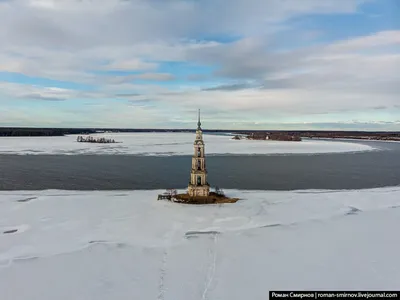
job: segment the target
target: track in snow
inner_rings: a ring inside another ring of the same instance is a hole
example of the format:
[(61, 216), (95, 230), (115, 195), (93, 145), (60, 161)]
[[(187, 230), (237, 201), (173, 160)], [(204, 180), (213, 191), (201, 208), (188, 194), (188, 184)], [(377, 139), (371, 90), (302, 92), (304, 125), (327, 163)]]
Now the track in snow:
[(215, 272), (216, 268), (217, 250), (218, 234), (214, 232), (213, 237), (213, 243), (211, 247), (209, 249), (209, 257), (210, 263), (209, 261), (209, 266), (205, 282), (205, 284), (202, 296), (202, 300), (207, 300), (208, 298), (208, 292), (214, 279)]
[(160, 273), (158, 291), (158, 295), (157, 300), (163, 300), (164, 298), (165, 288), (164, 281), (166, 273), (167, 260), (168, 254), (168, 249), (167, 245), (164, 249), (162, 261), (160, 269)]
[(165, 238), (164, 242), (165, 244), (160, 268), (159, 277), (158, 293), (157, 300), (164, 300), (165, 290), (166, 290), (165, 285), (165, 279), (167, 272), (167, 266), (169, 251), (173, 238), (178, 229), (179, 228), (180, 228), (182, 224), (176, 223), (174, 223), (171, 230), (168, 232)]

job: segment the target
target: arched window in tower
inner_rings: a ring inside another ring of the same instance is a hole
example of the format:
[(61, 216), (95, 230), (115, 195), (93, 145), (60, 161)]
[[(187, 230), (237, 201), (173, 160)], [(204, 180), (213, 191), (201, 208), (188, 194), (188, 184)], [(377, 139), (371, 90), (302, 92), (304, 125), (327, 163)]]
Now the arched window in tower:
[(201, 170), (201, 160), (198, 160), (197, 165), (198, 170)]
[(201, 157), (201, 151), (200, 147), (198, 147), (197, 152), (198, 157)]
[(197, 176), (197, 185), (201, 185), (201, 176)]

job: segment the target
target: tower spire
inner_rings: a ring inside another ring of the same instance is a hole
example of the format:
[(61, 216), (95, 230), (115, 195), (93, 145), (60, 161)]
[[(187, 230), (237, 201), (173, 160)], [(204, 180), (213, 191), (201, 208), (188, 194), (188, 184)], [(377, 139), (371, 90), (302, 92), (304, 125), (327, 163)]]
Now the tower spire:
[(197, 126), (198, 124), (198, 129), (201, 129), (200, 112), (200, 109), (198, 109), (198, 121)]

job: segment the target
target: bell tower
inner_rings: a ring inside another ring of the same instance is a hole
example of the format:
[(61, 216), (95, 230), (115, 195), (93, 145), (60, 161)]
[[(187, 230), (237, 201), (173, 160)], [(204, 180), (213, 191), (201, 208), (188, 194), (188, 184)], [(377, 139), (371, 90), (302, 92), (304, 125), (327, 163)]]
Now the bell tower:
[(203, 138), (202, 133), (200, 117), (200, 109), (198, 112), (198, 120), (195, 140), (194, 143), (194, 153), (192, 159), (192, 165), (190, 177), (190, 182), (188, 188), (188, 192), (189, 196), (193, 197), (198, 196), (208, 196), (210, 188), (207, 179), (207, 174), (205, 160), (205, 151)]

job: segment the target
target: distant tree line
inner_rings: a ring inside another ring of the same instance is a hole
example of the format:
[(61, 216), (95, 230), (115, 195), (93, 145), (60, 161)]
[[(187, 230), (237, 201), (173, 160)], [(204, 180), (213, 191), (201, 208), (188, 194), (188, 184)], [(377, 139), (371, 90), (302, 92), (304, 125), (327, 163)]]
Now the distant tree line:
[(326, 132), (303, 132), (300, 136), (307, 138), (315, 138), (344, 139), (348, 139), (369, 140), (381, 140), (396, 141), (400, 141), (400, 132), (353, 132), (331, 131)]
[[(312, 138), (348, 138), (371, 139), (394, 140), (400, 140), (400, 132), (376, 132), (354, 131), (324, 131), (302, 130), (296, 131), (274, 130), (231, 130), (209, 129), (203, 129), (203, 132), (222, 133), (230, 133), (246, 135), (253, 133), (268, 133), (275, 136), (280, 135), (280, 139), (282, 135), (291, 136), (296, 136)], [(98, 131), (117, 132), (194, 132), (195, 129), (135, 129), (120, 128), (118, 129), (113, 128), (109, 129), (110, 128), (20, 128), (4, 127), (0, 129), (0, 136), (61, 136), (71, 134), (80, 134), (85, 135), (98, 132)]]
[[(264, 139), (268, 136), (272, 140), (299, 140), (302, 138), (334, 138), (353, 139), (376, 140), (400, 140), (400, 132), (375, 132), (353, 131), (237, 131), (236, 133), (243, 135), (247, 135), (248, 139)], [(238, 135), (233, 138), (236, 139), (242, 138)]]
[(79, 129), (69, 129), (49, 128), (0, 128), (0, 136), (56, 136), (62, 136), (70, 134), (86, 134), (95, 133), (95, 130)]

